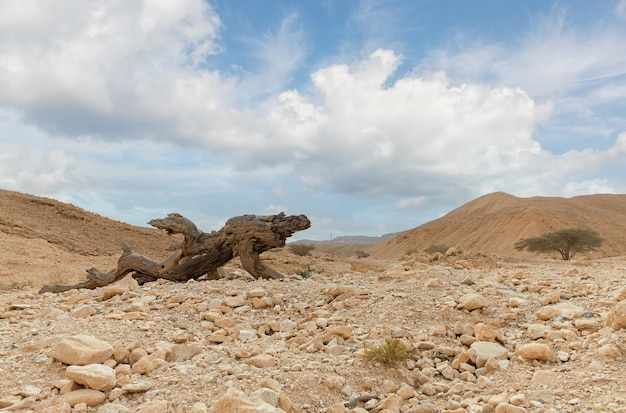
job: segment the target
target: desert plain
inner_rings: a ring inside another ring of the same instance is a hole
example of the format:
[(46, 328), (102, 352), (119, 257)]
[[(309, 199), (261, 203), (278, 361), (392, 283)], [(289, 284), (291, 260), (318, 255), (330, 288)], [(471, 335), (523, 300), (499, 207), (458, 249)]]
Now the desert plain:
[[(253, 280), (235, 258), (224, 267), (218, 280), (177, 283), (162, 280), (139, 285), (130, 277), (100, 289), (38, 294), (42, 284), (79, 282), (91, 266), (106, 270), (114, 267), (120, 252), (118, 242), (123, 239), (141, 253), (156, 258), (167, 256), (167, 247), (177, 240), (156, 230), (134, 227), (49, 199), (2, 191), (0, 202), (0, 411), (29, 412), (130, 412), (223, 413), (246, 412), (409, 413), (626, 412), (626, 373), (623, 367), (626, 352), (626, 260), (623, 237), (626, 220), (622, 195), (601, 200), (586, 198), (567, 214), (568, 201), (536, 199), (516, 204), (507, 194), (497, 194), (451, 212), (446, 221), (439, 220), (372, 246), (319, 245), (310, 256), (297, 256), (286, 248), (269, 251), (260, 256), (265, 263), (287, 276), (284, 280)], [(500, 232), (510, 241), (559, 224), (559, 210), (561, 219), (591, 223), (608, 241), (604, 249), (563, 261), (554, 256), (517, 252), (496, 237)], [(394, 339), (410, 349), (410, 358), (388, 363), (366, 359), (367, 353)], [(438, 231), (449, 248), (444, 253), (424, 253)], [(497, 231), (478, 233), (489, 221), (497, 223)], [(353, 253), (357, 249), (368, 252), (359, 257)], [(474, 229), (463, 234), (464, 223)]]

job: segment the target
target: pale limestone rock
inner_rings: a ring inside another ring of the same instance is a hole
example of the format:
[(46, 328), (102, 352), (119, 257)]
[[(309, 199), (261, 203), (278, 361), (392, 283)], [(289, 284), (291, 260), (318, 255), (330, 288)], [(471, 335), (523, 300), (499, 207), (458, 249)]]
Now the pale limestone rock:
[(76, 335), (61, 340), (55, 345), (50, 355), (57, 360), (68, 365), (82, 365), (102, 363), (113, 354), (113, 347), (109, 344), (94, 337), (86, 335)]
[(130, 413), (133, 411), (132, 410), (121, 404), (117, 403), (108, 403), (99, 407), (96, 413)]
[(116, 381), (115, 371), (110, 367), (100, 364), (91, 364), (83, 366), (68, 366), (65, 373), (65, 377), (77, 383), (84, 385), (89, 388), (97, 390), (109, 390), (115, 387)]
[[(434, 413), (437, 411), (432, 403), (428, 402), (423, 402), (416, 406), (410, 409), (407, 413)], [(358, 412), (361, 413), (367, 413), (367, 411), (363, 412)]]
[(38, 397), (41, 393), (41, 388), (31, 385), (25, 385), (18, 393), (18, 394), (24, 397)]
[(224, 305), (225, 305), (232, 308), (244, 306), (246, 302), (246, 294), (242, 294), (232, 297), (228, 297), (224, 299)]
[(352, 335), (353, 331), (352, 327), (348, 326), (335, 326), (330, 328), (326, 331), (325, 336), (328, 340), (329, 339), (333, 336), (337, 336), (346, 339), (350, 338)]
[(471, 359), (477, 367), (484, 367), (489, 359), (502, 360), (508, 358), (508, 350), (501, 345), (495, 342), (491, 342), (477, 341), (470, 346), (468, 353)]
[(87, 318), (96, 313), (97, 311), (95, 308), (89, 305), (82, 305), (77, 307), (70, 312), (70, 317), (75, 318)]
[(605, 344), (598, 349), (595, 354), (599, 357), (613, 358), (614, 359), (622, 356), (622, 352), (620, 348), (614, 344)]
[(514, 308), (526, 306), (529, 304), (529, 300), (517, 297), (511, 297), (509, 300), (509, 304), (508, 302), (509, 307)]
[(231, 386), (223, 395), (214, 401), (208, 410), (208, 413), (283, 413), (284, 411), (267, 403), (258, 397), (248, 397), (241, 391)]
[(276, 358), (269, 354), (261, 354), (252, 357), (247, 360), (247, 364), (260, 368), (264, 368), (274, 366), (276, 363)]
[(553, 350), (550, 345), (543, 343), (529, 343), (521, 345), (517, 350), (517, 353), (522, 357), (527, 360), (532, 360), (547, 361), (552, 360), (554, 356)]
[(489, 405), (494, 407), (500, 404), (508, 402), (509, 397), (507, 393), (505, 392), (501, 393), (490, 396), (487, 402)]
[(462, 296), (458, 299), (460, 305), (465, 309), (469, 311), (486, 307), (488, 307), (488, 303), (486, 299), (482, 294), (478, 293), (469, 293)]
[(130, 366), (132, 366), (137, 362), (144, 357), (148, 356), (148, 352), (145, 349), (141, 348), (136, 348), (131, 350), (129, 355), (128, 357)]
[(135, 393), (146, 392), (152, 388), (152, 383), (148, 381), (144, 380), (134, 380), (129, 383), (123, 385), (121, 388), (124, 392), (131, 393)]
[(127, 289), (120, 285), (110, 285), (112, 286), (107, 286), (103, 291), (103, 300), (108, 300), (114, 296), (123, 294)]
[(168, 409), (168, 405), (167, 401), (163, 400), (155, 400), (153, 401), (149, 401), (139, 406), (135, 413), (167, 413)]
[(65, 403), (58, 404), (45, 408), (40, 412), (43, 413), (71, 413), (72, 409), (72, 407), (67, 402), (63, 402)]
[(278, 407), (284, 411), (287, 412), (292, 412), (293, 404), (293, 403), (289, 397), (285, 394), (280, 393), (279, 398), (279, 402)]
[(172, 346), (166, 354), (165, 360), (169, 362), (181, 362), (185, 361), (190, 360), (195, 356), (202, 352), (202, 347), (197, 344), (179, 344)]
[(534, 340), (545, 337), (551, 329), (551, 328), (543, 324), (535, 323), (533, 323), (528, 325), (527, 330), (526, 332), (529, 337)]
[(275, 407), (278, 406), (279, 398), (279, 394), (273, 390), (268, 388), (262, 388), (253, 392), (250, 396), (258, 397), (265, 402)]
[(626, 287), (625, 287), (616, 291), (613, 295), (614, 299), (617, 301), (619, 301), (626, 300)]
[(325, 409), (325, 413), (345, 413), (347, 410), (343, 403), (336, 403), (329, 406)]
[(552, 305), (548, 305), (541, 308), (535, 313), (538, 319), (543, 320), (551, 320), (559, 316), (571, 317), (578, 313), (582, 312), (583, 308), (579, 306), (572, 304), (568, 302), (562, 302)]
[(541, 297), (539, 301), (542, 306), (546, 306), (546, 305), (558, 303), (560, 300), (560, 294), (557, 292), (553, 292), (555, 293), (548, 294), (542, 297)]
[(282, 390), (282, 386), (278, 380), (272, 378), (268, 378), (266, 377), (261, 380), (259, 384), (262, 387), (271, 389), (275, 391), (275, 392), (279, 392)]
[(189, 411), (189, 413), (207, 413), (208, 411), (208, 409), (205, 403), (201, 402), (198, 402), (194, 404)]
[(384, 411), (386, 409), (392, 412), (399, 412), (403, 402), (403, 398), (396, 394), (393, 394), (380, 401), (376, 408)]
[(293, 331), (297, 329), (297, 324), (293, 321), (289, 319), (285, 319), (280, 322), (279, 329), (280, 332), (288, 332)]
[(594, 332), (600, 330), (603, 326), (601, 325), (599, 320), (587, 318), (581, 318), (574, 321), (574, 325), (578, 330), (583, 331)]
[(495, 413), (523, 413), (528, 412), (526, 408), (520, 406), (516, 406), (512, 404), (506, 403), (502, 403), (498, 405), (497, 405), (495, 409)]
[(101, 404), (105, 401), (106, 397), (104, 392), (93, 389), (79, 389), (65, 394), (58, 397), (55, 401), (56, 405), (60, 404), (67, 403), (72, 407), (80, 403), (84, 403), (88, 406), (97, 406)]
[(10, 396), (0, 399), (0, 411), (17, 411), (21, 412), (26, 411), (30, 412), (30, 410), (35, 404), (37, 399), (34, 397), (21, 398), (19, 395), (13, 395), (15, 396)]
[(519, 406), (523, 405), (527, 403), (527, 399), (525, 395), (523, 393), (519, 393), (510, 397), (509, 402), (511, 404), (516, 405), (514, 406)]
[(410, 386), (404, 385), (397, 391), (397, 393), (403, 400), (407, 400), (411, 398), (416, 396), (416, 392), (414, 388)]
[(614, 330), (618, 330), (626, 327), (626, 299), (619, 302), (611, 309), (606, 318), (606, 324)]
[(151, 354), (142, 358), (134, 364), (132, 366), (132, 372), (135, 374), (147, 374), (159, 368), (167, 366), (168, 362), (165, 360), (166, 352), (165, 350), (157, 350)]
[(483, 341), (489, 341), (487, 342), (495, 341), (497, 334), (495, 330), (491, 327), (483, 323), (477, 323), (474, 331), (474, 335), (478, 340)]
[(117, 387), (110, 391), (107, 397), (109, 401), (113, 402), (114, 401), (120, 398), (124, 393), (124, 392), (121, 388)]

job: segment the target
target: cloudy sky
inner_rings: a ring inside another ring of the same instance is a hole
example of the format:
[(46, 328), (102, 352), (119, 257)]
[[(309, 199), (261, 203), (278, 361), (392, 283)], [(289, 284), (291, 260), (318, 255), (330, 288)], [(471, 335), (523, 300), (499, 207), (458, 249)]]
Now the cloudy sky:
[(175, 211), (190, 217), (204, 230), (218, 229), (231, 216), (246, 214), (307, 214), (314, 226), (295, 235), (299, 238), (320, 239), (343, 235), (377, 235), (416, 227), (484, 194), (501, 190), (519, 196), (571, 196), (596, 193), (626, 193), (626, 0), (511, 1), (489, 0), (262, 0), (3, 0), (0, 4), (0, 188), (59, 199), (112, 218), (138, 225)]

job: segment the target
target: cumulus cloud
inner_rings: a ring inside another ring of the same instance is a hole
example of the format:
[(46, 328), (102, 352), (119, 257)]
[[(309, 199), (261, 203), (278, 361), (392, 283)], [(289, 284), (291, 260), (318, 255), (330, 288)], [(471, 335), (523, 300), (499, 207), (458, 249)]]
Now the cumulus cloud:
[(520, 89), (501, 87), (493, 88), (479, 84), (454, 85), (441, 73), (426, 76), (406, 75), (387, 85), (402, 59), (390, 50), (377, 50), (366, 59), (353, 65), (332, 65), (312, 74), (317, 96), (291, 96), (280, 101), (281, 111), (274, 113), (274, 123), (307, 125), (298, 129), (288, 129), (301, 155), (291, 159), (297, 171), (304, 176), (318, 177), (340, 192), (366, 194), (417, 194), (431, 191), (438, 180), (458, 185), (467, 185), (479, 179), (517, 173), (542, 160), (545, 154), (533, 136), (534, 127), (549, 115), (550, 107), (538, 105)]
[[(185, 129), (185, 119), (179, 117), (190, 106), (210, 111), (220, 106), (229, 84), (216, 73), (201, 69), (207, 58), (219, 51), (220, 20), (207, 3), (201, 0), (142, 2), (113, 1), (104, 3), (91, 1), (77, 2), (66, 0), (54, 3), (16, 0), (3, 4), (0, 38), (0, 102), (20, 107), (28, 120), (47, 130), (69, 136), (97, 134), (105, 138), (113, 136), (134, 137), (157, 136)], [(179, 118), (171, 116), (176, 112)]]
[[(250, 58), (257, 66), (225, 71), (219, 67), (224, 25), (209, 3), (202, 0), (127, 2), (7, 0), (0, 15), (0, 187), (57, 195), (140, 217), (156, 205), (165, 210), (176, 198), (181, 206), (210, 207), (212, 212), (197, 212), (193, 219), (212, 225), (238, 213), (270, 213), (305, 208), (322, 198), (324, 202), (341, 203), (341, 208), (313, 211), (317, 226), (325, 231), (342, 222), (374, 222), (383, 214), (430, 209), (435, 204), (457, 205), (485, 193), (502, 190), (520, 195), (574, 195), (580, 192), (626, 190), (618, 178), (602, 176), (610, 168), (618, 169), (626, 156), (626, 134), (611, 128), (605, 149), (569, 148), (561, 153), (548, 151), (536, 132), (565, 111), (581, 111), (623, 99), (626, 48), (621, 29), (573, 31), (560, 13), (537, 26), (512, 49), (493, 43), (461, 43), (456, 50), (433, 50), (419, 67), (404, 68), (402, 55), (394, 50), (366, 46), (372, 53), (336, 59), (311, 71), (309, 84), (290, 87), (291, 78), (308, 56), (307, 39), (297, 13), (286, 13), (278, 25), (248, 43), (255, 51)], [(382, 3), (364, 2), (349, 24), (369, 22), (377, 16)], [(380, 203), (358, 216), (344, 211), (368, 209), (363, 205), (375, 199)], [(616, 14), (623, 13), (623, 1), (616, 5)], [(28, 149), (12, 137), (29, 142)]]

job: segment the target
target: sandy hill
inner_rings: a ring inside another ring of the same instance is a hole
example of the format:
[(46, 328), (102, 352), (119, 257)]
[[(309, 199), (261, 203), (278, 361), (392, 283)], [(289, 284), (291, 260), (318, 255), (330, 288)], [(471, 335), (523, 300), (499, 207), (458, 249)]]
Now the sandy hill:
[(9, 286), (30, 285), (35, 286), (55, 282), (76, 282), (85, 278), (84, 270), (93, 266), (105, 270), (113, 268), (121, 252), (120, 241), (128, 243), (135, 251), (154, 258), (163, 258), (169, 254), (168, 247), (178, 241), (155, 229), (134, 226), (98, 215), (69, 204), (50, 199), (4, 190), (0, 190), (0, 289)]
[(384, 241), (367, 250), (373, 257), (385, 259), (399, 258), (411, 251), (421, 251), (433, 245), (445, 245), (488, 254), (509, 255), (530, 254), (526, 252), (517, 252), (513, 246), (519, 239), (536, 236), (549, 232), (574, 227), (596, 230), (604, 240), (602, 247), (592, 255), (596, 257), (622, 255), (626, 254), (626, 194), (602, 194), (572, 197), (573, 198), (545, 197), (520, 198), (501, 192), (497, 192), (479, 198), (461, 206), (442, 217), (413, 229), (404, 232), (391, 240)]
[(73, 205), (46, 198), (4, 190), (0, 190), (0, 232), (30, 239), (42, 239), (69, 252), (90, 256), (119, 255), (121, 251), (120, 241), (127, 242), (134, 250), (149, 255), (162, 255), (164, 249), (175, 241), (156, 229), (139, 227), (116, 221), (82, 209)]

